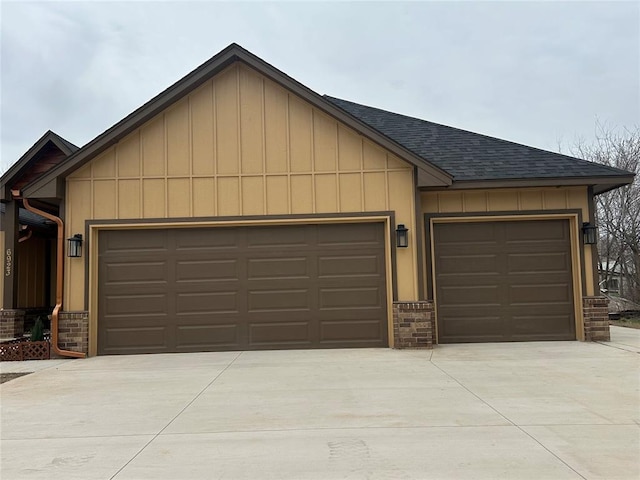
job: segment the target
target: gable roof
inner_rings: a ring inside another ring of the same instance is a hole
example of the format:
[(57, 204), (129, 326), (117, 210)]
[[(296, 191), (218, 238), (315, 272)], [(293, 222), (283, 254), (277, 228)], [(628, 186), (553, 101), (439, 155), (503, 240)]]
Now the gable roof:
[[(62, 198), (64, 194), (64, 179), (70, 174), (235, 62), (241, 62), (305, 100), (317, 108), (416, 167), (418, 187), (453, 189), (557, 185), (592, 185), (596, 194), (633, 182), (632, 173), (566, 156), (382, 110), (327, 96), (321, 96), (236, 44), (232, 44), (215, 56), (79, 149), (58, 136), (58, 142), (71, 152), (68, 157), (22, 187), (22, 196), (37, 198)], [(0, 184), (0, 200), (11, 194), (4, 189), (6, 173)]]
[(229, 46), (174, 84), (88, 143), (72, 155), (68, 159), (25, 187), (22, 194), (26, 197), (62, 197), (64, 189), (60, 181), (102, 152), (113, 145), (195, 89), (235, 62), (242, 62), (266, 77), (303, 98), (312, 105), (346, 125), (416, 167), (423, 178), (428, 178), (432, 185), (450, 185), (453, 181), (449, 174), (368, 125), (261, 59), (234, 43)]
[(455, 184), (470, 182), (480, 185), (495, 181), (551, 180), (565, 185), (569, 181), (597, 185), (596, 193), (629, 183), (634, 179), (632, 173), (604, 165), (503, 140), (359, 104), (325, 95), (325, 98), (419, 156), (443, 169), (453, 176)]
[(49, 130), (29, 148), (27, 152), (4, 173), (0, 179), (0, 200), (10, 200), (10, 189), (18, 182), (25, 184), (35, 179), (43, 173), (49, 170), (80, 148), (50, 130)]

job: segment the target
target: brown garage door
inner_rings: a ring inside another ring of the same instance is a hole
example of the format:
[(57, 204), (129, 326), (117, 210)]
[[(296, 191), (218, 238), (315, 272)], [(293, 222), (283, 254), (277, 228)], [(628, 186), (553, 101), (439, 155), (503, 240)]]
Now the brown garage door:
[(107, 354), (309, 348), (376, 347), (388, 345), (384, 250), (384, 229), (382, 224), (362, 223), (357, 224), (200, 228), (102, 231), (99, 235), (99, 303), (98, 354)]
[(567, 220), (546, 221), (529, 221), (435, 224), (434, 228), (438, 337), (440, 343), (515, 341), (575, 340), (574, 308), (573, 303), (569, 224)]

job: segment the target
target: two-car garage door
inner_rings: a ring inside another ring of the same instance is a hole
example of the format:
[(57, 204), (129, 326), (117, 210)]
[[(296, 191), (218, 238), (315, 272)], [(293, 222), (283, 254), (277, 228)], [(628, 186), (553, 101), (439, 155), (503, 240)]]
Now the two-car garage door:
[(526, 220), (522, 221), (493, 221), (454, 223), (434, 223), (433, 230), (438, 339), (439, 343), (518, 341), (575, 340), (575, 325), (569, 220)]
[(380, 223), (275, 226), (115, 230), (106, 230), (99, 233), (98, 354), (112, 354), (300, 348), (375, 347), (388, 345), (385, 264), (385, 243), (384, 226)]

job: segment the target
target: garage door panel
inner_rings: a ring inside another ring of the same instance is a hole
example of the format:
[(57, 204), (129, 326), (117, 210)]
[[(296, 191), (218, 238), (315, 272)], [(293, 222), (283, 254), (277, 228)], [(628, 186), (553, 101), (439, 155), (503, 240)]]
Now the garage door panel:
[(100, 246), (101, 252), (119, 253), (123, 255), (133, 253), (143, 253), (168, 251), (169, 248), (168, 239), (164, 232), (158, 235), (154, 235), (150, 238), (148, 234), (143, 230), (131, 230), (127, 231), (120, 231), (115, 235), (106, 235), (101, 237)]
[(106, 316), (117, 315), (132, 315), (141, 314), (145, 315), (160, 314), (164, 314), (168, 306), (168, 296), (164, 293), (159, 293), (155, 294), (133, 294), (111, 295), (106, 298), (105, 307), (104, 312)]
[(508, 299), (511, 305), (517, 305), (538, 306), (543, 308), (547, 305), (557, 303), (561, 303), (565, 308), (572, 303), (572, 294), (570, 285), (566, 284), (537, 284), (528, 283), (519, 285), (510, 285)]
[(158, 326), (153, 327), (119, 328), (111, 328), (107, 329), (104, 335), (102, 349), (105, 353), (112, 354), (151, 353), (158, 353), (167, 351), (169, 347), (166, 342), (166, 327)]
[(540, 252), (535, 254), (508, 254), (507, 258), (509, 274), (522, 273), (540, 275), (546, 275), (552, 273), (559, 273), (563, 275), (570, 267), (570, 258), (567, 252)]
[(170, 230), (175, 244), (175, 251), (180, 254), (201, 254), (214, 251), (222, 251), (226, 252), (238, 250), (240, 243), (238, 230), (230, 228), (220, 228), (213, 232), (207, 231), (203, 229), (198, 231), (198, 235), (193, 235), (193, 229)]
[(319, 310), (344, 309), (380, 308), (382, 305), (382, 293), (378, 287), (370, 287), (368, 288), (324, 288), (320, 289), (319, 302)]
[(440, 262), (440, 267), (450, 275), (460, 274), (464, 275), (475, 274), (481, 274), (485, 275), (489, 273), (497, 271), (496, 263), (498, 257), (492, 253), (483, 254), (479, 253), (473, 254), (461, 253), (456, 255), (452, 254), (444, 254), (439, 258)]
[(310, 310), (310, 291), (307, 289), (281, 289), (279, 290), (250, 290), (248, 293), (248, 310), (251, 313), (266, 312), (281, 312), (304, 311)]
[(434, 229), (438, 338), (441, 343), (456, 342), (575, 339), (569, 222), (565, 220), (546, 221), (516, 221), (446, 224), (435, 224)]
[(195, 314), (233, 313), (239, 313), (239, 300), (237, 291), (229, 292), (213, 292), (191, 293), (183, 293), (177, 294), (176, 303), (176, 315)]
[(221, 347), (239, 347), (238, 337), (239, 339), (238, 325), (234, 323), (227, 323), (224, 324), (178, 325), (176, 329), (176, 349), (179, 351), (199, 351)]
[(307, 279), (311, 276), (309, 260), (306, 256), (293, 257), (277, 256), (279, 257), (253, 258), (248, 259), (247, 272), (249, 280), (257, 279), (262, 280), (295, 279)]
[(105, 265), (103, 274), (103, 278), (106, 284), (117, 285), (132, 285), (138, 283), (144, 283), (157, 282), (166, 284), (167, 268), (167, 262), (152, 261), (146, 262), (137, 261), (129, 263), (110, 263)]
[(237, 260), (219, 260), (180, 260), (176, 261), (176, 282), (217, 282), (233, 280), (237, 279), (239, 272), (239, 266)]
[(311, 237), (313, 232), (294, 226), (271, 226), (269, 227), (262, 227), (259, 229), (250, 229), (246, 231), (246, 243), (248, 248), (253, 249), (280, 249), (294, 247), (306, 247), (312, 243)]
[(565, 228), (564, 221), (550, 220), (541, 220), (533, 222), (509, 222), (504, 224), (505, 238), (507, 243), (517, 243), (519, 242), (532, 243), (536, 242), (544, 244), (555, 241), (560, 241), (561, 244), (568, 240), (568, 229)]
[(500, 316), (492, 315), (488, 312), (478, 312), (477, 314), (466, 316), (457, 316), (453, 319), (445, 324), (439, 333), (453, 342), (475, 342), (498, 341), (503, 337), (504, 322)]
[(366, 255), (344, 255), (318, 256), (318, 276), (321, 278), (344, 277), (358, 277), (371, 276), (378, 277), (382, 274), (384, 267), (379, 256), (374, 254)]
[(438, 302), (444, 307), (451, 305), (462, 306), (491, 306), (500, 305), (500, 288), (496, 285), (474, 285), (451, 286), (443, 286), (438, 296)]
[(249, 326), (249, 345), (278, 348), (290, 347), (301, 348), (311, 345), (312, 328), (310, 322), (306, 321), (293, 321), (289, 322), (269, 322), (251, 323)]
[(322, 247), (334, 247), (347, 246), (350, 248), (357, 246), (361, 247), (368, 246), (378, 247), (384, 244), (384, 237), (380, 235), (380, 224), (370, 223), (363, 223), (351, 226), (347, 231), (342, 224), (325, 225), (317, 231), (317, 244)]
[(379, 343), (383, 337), (379, 322), (375, 316), (368, 320), (358, 320), (340, 319), (321, 322), (320, 337), (320, 342), (340, 342)]
[[(155, 327), (164, 329), (163, 351), (228, 350), (274, 348), (329, 348), (333, 346), (387, 346), (387, 325), (384, 226), (379, 224), (312, 225), (145, 230), (135, 233), (137, 254), (108, 250), (107, 245), (126, 243), (110, 237), (130, 237), (129, 232), (105, 231), (100, 233), (98, 353), (137, 353), (133, 346), (138, 342), (141, 353), (161, 348), (156, 339), (151, 347), (138, 338), (137, 327), (145, 331)], [(153, 282), (138, 281), (142, 274), (132, 266), (141, 256), (166, 265), (161, 278), (159, 269), (153, 272)], [(334, 327), (326, 342), (321, 339), (322, 323), (337, 318), (343, 327)], [(107, 348), (107, 333), (116, 328), (127, 328), (113, 338), (127, 347), (120, 352), (114, 344)], [(106, 266), (119, 262), (130, 272), (111, 275), (114, 281), (107, 282)], [(149, 251), (141, 249), (146, 236), (154, 246), (162, 244), (168, 248)], [(377, 323), (377, 334), (372, 337), (370, 322)], [(160, 236), (162, 241), (153, 243), (154, 235)], [(126, 279), (135, 278), (138, 283), (134, 285)], [(320, 246), (319, 239), (328, 244)]]

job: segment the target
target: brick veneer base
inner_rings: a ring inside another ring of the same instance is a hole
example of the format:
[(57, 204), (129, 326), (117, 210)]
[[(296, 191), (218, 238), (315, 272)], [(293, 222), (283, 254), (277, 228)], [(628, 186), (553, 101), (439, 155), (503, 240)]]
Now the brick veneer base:
[(24, 322), (25, 312), (24, 310), (2, 309), (0, 312), (0, 339), (5, 339), (19, 337), (24, 334)]
[(58, 346), (60, 349), (86, 353), (88, 353), (88, 312), (84, 311), (78, 312), (60, 312), (58, 324)]
[(393, 307), (393, 316), (394, 348), (423, 348), (428, 349), (433, 348), (434, 340), (434, 310), (432, 302), (422, 301), (420, 302), (394, 302)]
[(584, 331), (585, 341), (610, 341), (610, 332), (608, 310), (608, 298), (600, 296), (598, 297), (583, 297)]

